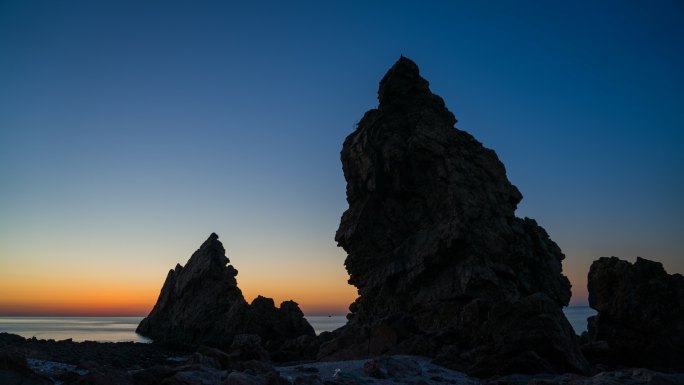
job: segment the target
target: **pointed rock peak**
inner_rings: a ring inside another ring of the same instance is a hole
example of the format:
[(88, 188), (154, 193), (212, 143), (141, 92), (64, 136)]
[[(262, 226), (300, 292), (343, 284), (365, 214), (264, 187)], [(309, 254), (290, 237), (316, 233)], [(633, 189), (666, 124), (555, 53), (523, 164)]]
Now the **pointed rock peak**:
[(381, 105), (414, 103), (417, 99), (421, 99), (431, 95), (429, 88), (429, 82), (420, 76), (419, 69), (417, 65), (411, 60), (402, 55), (393, 66), (388, 71), (380, 82), (378, 94), (378, 99)]
[(225, 250), (222, 244), (218, 239), (219, 238), (216, 233), (212, 233), (202, 245), (201, 245), (199, 250), (207, 250), (212, 251), (218, 254), (225, 254)]
[[(230, 262), (226, 255), (226, 251), (222, 244), (218, 239), (218, 234), (212, 233), (195, 252), (188, 261), (183, 269), (188, 271), (188, 275), (197, 276), (203, 275), (210, 271), (214, 272), (209, 274), (222, 274), (221, 272), (226, 269), (226, 265)], [(235, 272), (231, 265), (227, 267), (231, 272)]]
[(213, 244), (211, 243), (217, 244), (215, 243), (221, 244), (220, 240), (219, 242), (218, 240), (219, 236), (215, 233), (212, 232), (205, 242), (203, 243), (202, 247), (206, 246), (204, 245)]
[[(159, 342), (174, 345), (193, 346), (204, 344), (228, 349), (239, 335), (258, 335), (266, 348), (276, 351), (286, 342), (305, 335), (310, 339), (314, 339), (315, 333), (297, 306), (287, 305), (283, 310), (275, 308), (273, 299), (258, 296), (250, 306), (244, 298), (236, 280), (237, 270), (231, 265), (226, 266), (228, 259), (225, 255), (225, 251), (216, 234), (212, 233), (199, 249), (194, 252), (184, 267), (177, 263), (175, 270), (170, 270), (154, 308), (146, 318), (141, 321), (136, 331)], [(311, 360), (313, 352), (302, 351), (300, 356), (287, 355), (294, 361)]]

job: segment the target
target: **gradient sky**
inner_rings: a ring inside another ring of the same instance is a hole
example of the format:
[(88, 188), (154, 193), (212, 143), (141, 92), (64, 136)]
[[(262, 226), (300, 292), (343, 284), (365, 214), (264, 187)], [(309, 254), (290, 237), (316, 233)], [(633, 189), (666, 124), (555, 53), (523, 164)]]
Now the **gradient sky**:
[(513, 182), (525, 196), (516, 215), (534, 217), (567, 254), (563, 269), (573, 283), (573, 304), (586, 304), (586, 274), (594, 258), (613, 255), (633, 261), (636, 255), (663, 262), (669, 272), (684, 273), (684, 9), (681, 1), (584, 1), (342, 2), (54, 1), (0, 0), (0, 315), (144, 315), (152, 308), (168, 270), (189, 257), (212, 231), (218, 233), (232, 264), (239, 270), (238, 283), (249, 300), (259, 293), (279, 300), (295, 299), (306, 313), (344, 313), (357, 291), (346, 284), (345, 254), (332, 239), (346, 205), (344, 180), (339, 159), (342, 143), (366, 110), (375, 107), (378, 81), (401, 53), (412, 59), (459, 120), (457, 125), (497, 152)]

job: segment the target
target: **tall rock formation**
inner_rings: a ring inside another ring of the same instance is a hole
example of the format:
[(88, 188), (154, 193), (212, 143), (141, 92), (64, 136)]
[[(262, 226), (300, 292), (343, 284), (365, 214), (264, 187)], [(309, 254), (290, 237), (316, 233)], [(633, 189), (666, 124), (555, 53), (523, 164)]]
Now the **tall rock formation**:
[(193, 345), (206, 344), (226, 349), (232, 345), (235, 335), (244, 334), (253, 334), (259, 336), (264, 347), (271, 352), (277, 351), (284, 343), (301, 336), (315, 337), (314, 330), (304, 318), (303, 314), (296, 303), (292, 301), (283, 302), (279, 308), (275, 307), (272, 299), (259, 296), (250, 305), (246, 302), (236, 280), (237, 270), (230, 265), (223, 246), (216, 234), (212, 234), (192, 256), (184, 267), (179, 264), (169, 272), (161, 290), (158, 300), (150, 314), (140, 322), (136, 332), (151, 338), (156, 342), (168, 344)]
[(568, 302), (571, 294), (569, 281), (562, 274), (563, 253), (534, 220), (516, 218), (514, 212), (522, 197), (518, 189), (508, 181), (504, 167), (493, 151), (484, 147), (469, 134), (454, 127), (456, 120), (439, 96), (433, 94), (412, 60), (401, 57), (381, 80), (378, 94), (379, 106), (365, 113), (356, 130), (346, 138), (341, 155), (347, 187), (348, 210), (343, 214), (335, 239), (348, 254), (345, 265), (350, 276), (349, 282), (358, 288), (359, 297), (350, 307), (349, 323), (327, 337), (319, 352), (319, 359), (357, 358), (387, 353), (405, 353), (431, 356), (444, 365), (479, 376), (518, 372), (585, 372), (588, 366), (578, 347), (577, 338), (561, 310)]
[(660, 263), (640, 258), (633, 264), (614, 257), (608, 258), (604, 257), (592, 262), (588, 276), (589, 303), (591, 307), (598, 311), (597, 315), (589, 318), (587, 334), (582, 337), (590, 342), (582, 347), (592, 362), (609, 366), (630, 366), (645, 367), (657, 370), (684, 370), (684, 276), (678, 274), (668, 275)]

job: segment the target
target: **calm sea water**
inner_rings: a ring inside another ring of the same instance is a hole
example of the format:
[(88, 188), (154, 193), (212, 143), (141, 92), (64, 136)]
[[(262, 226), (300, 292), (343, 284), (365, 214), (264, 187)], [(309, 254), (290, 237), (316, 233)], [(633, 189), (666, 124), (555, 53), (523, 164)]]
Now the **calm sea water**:
[[(0, 332), (6, 332), (20, 335), (27, 338), (35, 337), (39, 339), (48, 339), (61, 340), (70, 338), (77, 342), (84, 341), (117, 342), (130, 341), (148, 343), (150, 340), (135, 333), (136, 327), (143, 317), (0, 317)], [(565, 308), (564, 312), (578, 335), (586, 330), (586, 319), (597, 313), (592, 309), (586, 306)], [(346, 316), (306, 316), (307, 319), (315, 330), (316, 334), (337, 329), (346, 323)]]
[(331, 331), (336, 329), (345, 325), (347, 321), (346, 316), (334, 315), (336, 316), (306, 316), (307, 321), (311, 324), (314, 330), (317, 335), (325, 331)]
[(580, 335), (587, 330), (587, 318), (588, 318), (597, 314), (597, 312), (593, 309), (588, 306), (571, 306), (563, 309), (566, 317), (574, 329), (576, 334)]
[(79, 342), (83, 341), (118, 342), (130, 341), (139, 342), (151, 342), (151, 340), (135, 333), (135, 329), (143, 317), (0, 317), (0, 332), (6, 332), (16, 334), (28, 338), (35, 337), (39, 339), (52, 339), (57, 340), (72, 339)]

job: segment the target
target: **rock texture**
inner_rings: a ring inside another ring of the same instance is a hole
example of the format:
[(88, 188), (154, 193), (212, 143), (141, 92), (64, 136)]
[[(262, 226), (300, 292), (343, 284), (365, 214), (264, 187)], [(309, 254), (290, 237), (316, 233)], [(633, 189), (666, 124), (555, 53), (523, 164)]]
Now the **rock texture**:
[(589, 342), (582, 347), (591, 361), (610, 366), (621, 366), (644, 367), (659, 370), (684, 370), (684, 276), (678, 274), (668, 275), (660, 263), (638, 258), (634, 264), (613, 257), (609, 258), (604, 257), (593, 262), (588, 275), (589, 302), (591, 307), (598, 311), (597, 315), (589, 318), (588, 331), (583, 337)]
[(184, 351), (170, 350), (157, 344), (80, 342), (28, 339), (0, 332), (0, 385), (90, 384), (117, 385), (216, 385), (239, 384), (270, 385), (385, 385), (402, 384), (425, 385), (608, 385), (684, 385), (684, 374), (669, 374), (643, 369), (625, 369), (600, 373), (590, 377), (573, 374), (555, 375), (551, 374), (509, 375), (480, 380), (434, 364), (429, 358), (414, 356), (383, 356), (367, 360), (310, 362), (284, 366), (274, 366), (267, 362), (254, 360), (241, 361), (242, 357), (213, 348), (202, 346), (195, 350)]
[(36, 373), (29, 368), (25, 356), (19, 352), (9, 349), (3, 345), (3, 350), (0, 350), (0, 384), (7, 385), (51, 385), (53, 382), (46, 377)]
[(413, 61), (402, 56), (379, 83), (379, 107), (366, 112), (355, 131), (346, 138), (341, 155), (347, 187), (348, 210), (343, 214), (335, 239), (348, 254), (345, 265), (350, 275), (349, 282), (358, 288), (360, 296), (350, 307), (349, 324), (326, 338), (319, 352), (320, 359), (362, 358), (387, 353), (428, 355), (438, 363), (479, 376), (518, 372), (586, 372), (588, 366), (579, 349), (577, 338), (560, 308), (567, 305), (571, 294), (569, 281), (562, 274), (563, 253), (534, 220), (516, 218), (514, 212), (522, 197), (518, 189), (509, 182), (503, 165), (493, 151), (484, 147), (469, 134), (454, 127), (456, 120), (439, 96), (432, 93)]
[[(169, 272), (161, 290), (158, 300), (150, 314), (140, 323), (136, 331), (142, 335), (150, 337), (156, 342), (174, 345), (196, 345), (203, 344), (228, 349), (232, 346), (237, 335), (239, 341), (250, 340), (262, 344), (265, 349), (271, 352), (277, 352), (282, 345), (292, 339), (303, 336), (314, 337), (314, 330), (304, 318), (303, 314), (296, 303), (292, 301), (283, 302), (280, 308), (276, 308), (272, 299), (259, 296), (250, 304), (246, 302), (236, 282), (237, 270), (230, 265), (224, 249), (216, 234), (212, 234), (191, 257), (185, 267), (178, 265)], [(246, 335), (254, 335), (251, 339)]]

